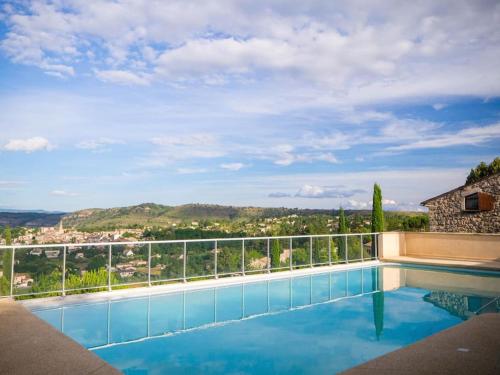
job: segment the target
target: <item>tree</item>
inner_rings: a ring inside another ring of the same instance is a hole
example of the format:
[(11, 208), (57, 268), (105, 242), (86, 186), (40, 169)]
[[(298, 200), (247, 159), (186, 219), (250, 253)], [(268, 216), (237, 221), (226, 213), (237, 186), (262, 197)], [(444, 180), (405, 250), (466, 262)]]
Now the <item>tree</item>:
[(11, 245), (12, 243), (12, 236), (11, 229), (9, 225), (7, 225), (4, 232), (4, 238), (7, 246)]
[[(347, 221), (344, 210), (341, 206), (340, 208), (339, 213), (339, 218), (338, 229), (337, 233), (339, 234), (343, 234), (348, 233), (348, 226)], [(347, 238), (341, 235), (338, 239), (338, 252), (345, 252), (347, 244), (346, 241)], [(347, 255), (348, 254), (344, 254), (344, 260)]]
[(106, 259), (104, 257), (97, 255), (90, 259), (89, 263), (87, 267), (87, 271), (99, 270), (101, 268), (105, 268), (107, 263)]
[(466, 184), (470, 184), (478, 181), (483, 178), (487, 177), (500, 172), (500, 157), (496, 157), (489, 165), (482, 161), (474, 168), (472, 168), (466, 180)]
[(273, 243), (271, 254), (271, 266), (272, 268), (276, 268), (280, 267), (280, 265), (281, 245), (279, 240), (274, 240)]
[(373, 232), (382, 232), (384, 229), (384, 217), (382, 205), (382, 194), (380, 186), (375, 182), (373, 193), (373, 200), (371, 230)]
[[(2, 260), (3, 268), (3, 284), (6, 284), (10, 290), (11, 275), (12, 255), (13, 249), (5, 249)], [(7, 246), (12, 244), (11, 233), (11, 228), (7, 225), (4, 231), (4, 238)], [(5, 285), (4, 285), (0, 294), (6, 294), (6, 289)]]
[[(380, 186), (376, 183), (374, 184), (373, 197), (372, 217), (371, 224), (371, 232), (380, 232), (384, 231), (384, 217), (382, 203), (382, 194)], [(372, 239), (372, 256), (375, 256), (375, 252), (376, 246), (377, 236), (373, 234)]]

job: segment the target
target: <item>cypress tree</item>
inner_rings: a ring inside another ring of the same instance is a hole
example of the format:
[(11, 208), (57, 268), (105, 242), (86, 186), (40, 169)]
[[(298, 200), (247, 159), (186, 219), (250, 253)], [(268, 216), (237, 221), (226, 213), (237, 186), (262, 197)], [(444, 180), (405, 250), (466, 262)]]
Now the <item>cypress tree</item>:
[(272, 268), (276, 268), (280, 267), (280, 262), (281, 248), (280, 241), (278, 240), (274, 240), (271, 252), (271, 266)]
[(382, 232), (384, 229), (384, 217), (382, 205), (382, 194), (380, 186), (376, 183), (374, 184), (373, 197), (372, 219), (371, 232)]
[[(348, 233), (348, 229), (347, 218), (346, 220), (344, 209), (340, 206), (339, 215), (338, 234), (343, 234)], [(346, 247), (346, 237), (340, 236), (338, 239), (338, 253), (345, 253)], [(344, 260), (345, 258), (347, 254), (344, 254)]]
[(7, 246), (12, 244), (11, 231), (11, 229), (9, 225), (7, 225), (5, 229), (4, 234), (5, 241)]
[[(13, 250), (11, 249), (6, 249), (3, 255), (2, 264), (3, 262), (3, 271), (4, 277), (8, 283), (7, 287), (9, 287), (10, 289), (11, 274), (12, 254)], [(12, 244), (11, 234), (11, 230), (10, 226), (7, 225), (4, 231), (4, 238), (7, 246)], [(7, 290), (3, 290), (1, 294), (6, 294)]]
[[(371, 232), (384, 232), (384, 217), (382, 203), (382, 194), (380, 186), (376, 182), (374, 185), (373, 196), (372, 219), (371, 228)], [(372, 235), (372, 256), (375, 256), (375, 253), (377, 237), (376, 235)]]

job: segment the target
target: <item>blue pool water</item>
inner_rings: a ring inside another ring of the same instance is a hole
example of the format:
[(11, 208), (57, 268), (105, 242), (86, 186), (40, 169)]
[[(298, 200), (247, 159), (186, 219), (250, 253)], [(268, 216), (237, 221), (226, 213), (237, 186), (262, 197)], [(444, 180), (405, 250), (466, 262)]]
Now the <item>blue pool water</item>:
[(477, 313), (499, 310), (500, 278), (490, 274), (455, 272), (432, 269), (380, 266), (258, 282), (208, 289), (48, 308), (39, 305), (33, 308), (36, 314), (77, 341), (126, 374), (278, 374), (331, 374), (341, 371), (412, 343), (418, 340), (452, 326)]

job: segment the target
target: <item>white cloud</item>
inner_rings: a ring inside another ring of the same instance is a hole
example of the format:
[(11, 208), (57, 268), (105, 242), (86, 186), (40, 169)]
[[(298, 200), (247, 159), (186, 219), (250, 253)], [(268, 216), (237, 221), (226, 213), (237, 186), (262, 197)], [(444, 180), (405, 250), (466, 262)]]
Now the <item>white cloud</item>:
[(350, 197), (356, 194), (363, 193), (366, 191), (360, 189), (356, 189), (348, 190), (333, 186), (323, 186), (311, 185), (307, 184), (302, 186), (300, 190), (295, 194), (296, 197), (305, 198), (345, 198)]
[(208, 171), (208, 169), (204, 168), (179, 168), (176, 170), (178, 174), (192, 174), (207, 173)]
[[(302, 3), (293, 2), (284, 7), (281, 1), (250, 4), (244, 1), (197, 2), (195, 8), (191, 3), (180, 0), (153, 2), (145, 0), (104, 2), (98, 1), (78, 1), (56, 2), (42, 0), (23, 2), (5, 14), (8, 31), (0, 47), (13, 62), (37, 66), (48, 73), (66, 77), (75, 75), (75, 67), (85, 70), (85, 62), (99, 79), (112, 83), (144, 85), (156, 82), (180, 83), (229, 84), (232, 80), (243, 81), (264, 77), (281, 82), (286, 91), (297, 83), (299, 87), (315, 87), (316, 92), (303, 99), (307, 101), (365, 102), (410, 97), (457, 95), (495, 96), (500, 94), (500, 77), (496, 64), (500, 56), (498, 40), (498, 4), (492, 2), (420, 1), (404, 6), (382, 2), (371, 2), (362, 6), (352, 1)], [(272, 90), (264, 100), (274, 97)]]
[(120, 70), (101, 70), (103, 71), (96, 70), (95, 74), (97, 78), (105, 82), (127, 85), (149, 85), (150, 81), (146, 74), (136, 74), (132, 72), (128, 71)]
[(54, 148), (47, 139), (42, 137), (31, 137), (33, 138), (19, 139), (11, 139), (4, 145), (3, 149), (7, 151), (22, 151), (28, 153), (44, 150), (49, 151)]
[(25, 184), (24, 182), (16, 181), (1, 181), (0, 179), (0, 189), (3, 190), (9, 190), (18, 188), (24, 185)]
[(294, 151), (293, 146), (287, 147), (283, 146), (270, 151), (270, 155), (268, 157), (274, 160), (274, 164), (282, 166), (288, 166), (297, 163), (311, 163), (315, 161), (321, 161), (333, 164), (337, 164), (341, 162), (330, 152), (302, 152)]
[(281, 192), (273, 192), (269, 194), (268, 193), (268, 197), (273, 198), (288, 198), (293, 196), (292, 194)]
[(199, 133), (197, 134), (192, 134), (176, 136), (168, 136), (156, 137), (151, 140), (152, 144), (163, 146), (202, 146), (214, 144), (216, 141), (216, 137), (210, 134)]
[(79, 193), (69, 192), (65, 190), (53, 190), (52, 192), (51, 190), (51, 195), (55, 196), (66, 197), (74, 197), (79, 195), (77, 194)]
[(108, 138), (101, 138), (82, 141), (77, 144), (76, 147), (81, 149), (92, 150), (97, 150), (105, 148), (106, 146), (118, 144), (123, 144), (124, 142), (120, 140)]
[(346, 202), (348, 203), (342, 208), (349, 209), (367, 209), (371, 207), (371, 202), (369, 201), (360, 201), (356, 200), (350, 199)]
[(220, 144), (215, 136), (205, 133), (193, 133), (191, 134), (185, 134), (173, 136), (160, 136), (150, 139), (150, 142), (157, 147), (147, 156), (141, 159), (138, 164), (140, 167), (157, 168), (161, 168), (170, 165), (180, 160), (212, 159), (224, 156), (226, 152)]
[(237, 171), (241, 169), (246, 166), (245, 164), (238, 162), (234, 163), (224, 163), (219, 166), (223, 169), (224, 169), (232, 171)]
[(432, 105), (433, 109), (436, 109), (434, 110), (439, 111), (447, 107), (447, 105), (442, 103), (436, 103)]
[(481, 127), (473, 127), (465, 128), (459, 131), (451, 133), (443, 133), (424, 135), (421, 140), (417, 140), (414, 142), (386, 148), (391, 151), (403, 151), (419, 149), (438, 148), (466, 145), (477, 145), (495, 140), (500, 138), (500, 123), (495, 124)]
[(395, 200), (389, 199), (383, 199), (382, 202), (383, 205), (395, 205), (397, 204)]

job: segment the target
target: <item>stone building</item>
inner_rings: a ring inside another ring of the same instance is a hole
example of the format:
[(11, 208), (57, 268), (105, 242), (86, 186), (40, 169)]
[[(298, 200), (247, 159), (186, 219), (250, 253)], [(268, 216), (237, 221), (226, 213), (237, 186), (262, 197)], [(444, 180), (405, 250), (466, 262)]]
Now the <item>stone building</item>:
[(500, 173), (495, 174), (484, 178), (474, 183), (458, 187), (450, 191), (424, 201), (420, 204), (429, 208), (429, 213), (430, 231), (439, 232), (459, 232), (482, 233), (500, 233)]

